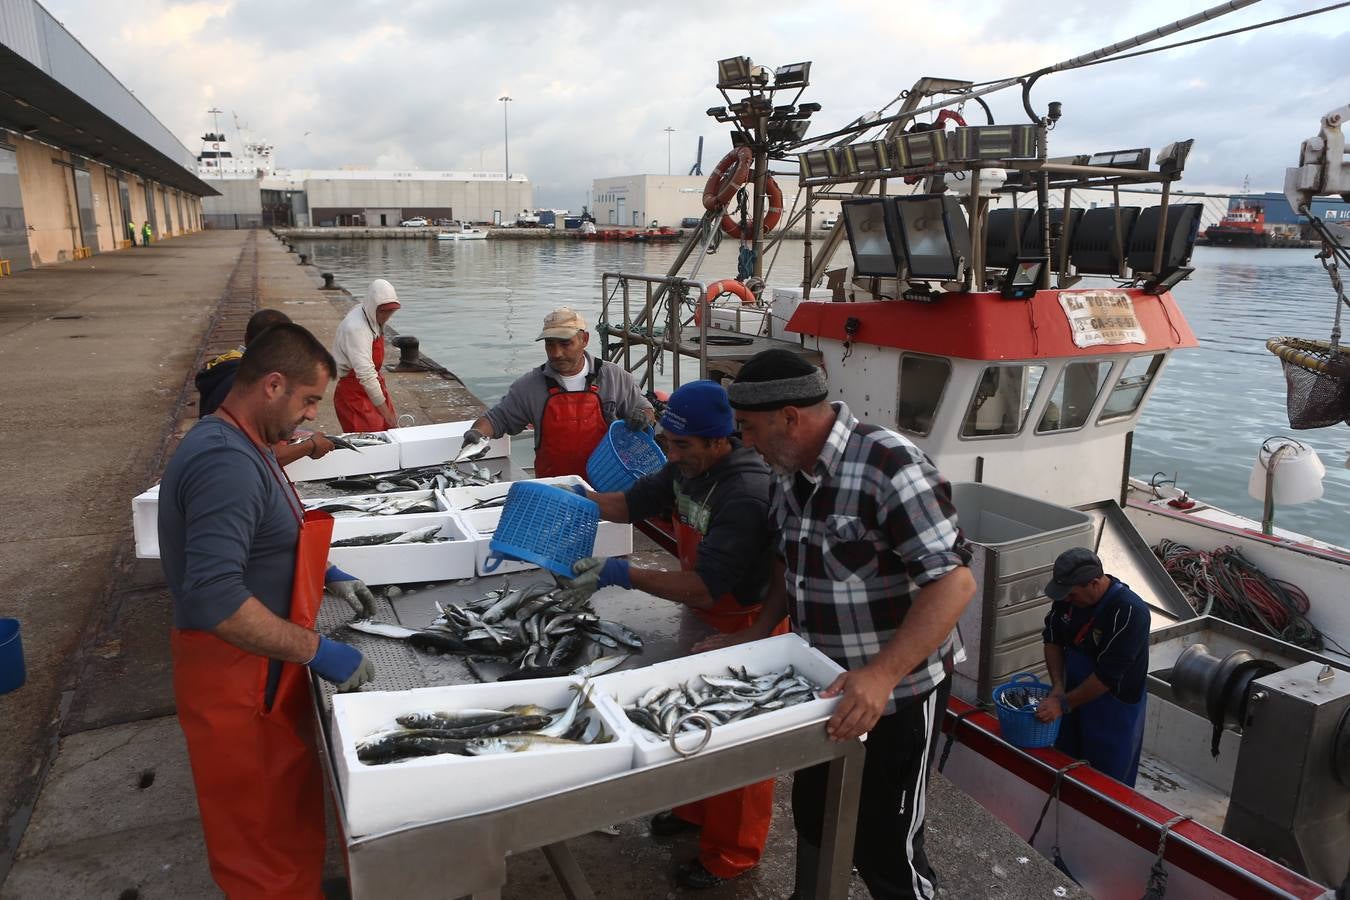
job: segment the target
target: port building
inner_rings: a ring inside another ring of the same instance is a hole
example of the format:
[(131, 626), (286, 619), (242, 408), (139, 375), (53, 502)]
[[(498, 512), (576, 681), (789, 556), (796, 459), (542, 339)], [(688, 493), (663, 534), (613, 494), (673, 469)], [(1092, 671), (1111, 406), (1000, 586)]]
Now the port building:
[(127, 222), (135, 223), (138, 241), (147, 222), (156, 241), (201, 229), (201, 198), (215, 192), (197, 173), (194, 154), (60, 23), (35, 0), (5, 0), (0, 5), (0, 274), (124, 249), (130, 245)]

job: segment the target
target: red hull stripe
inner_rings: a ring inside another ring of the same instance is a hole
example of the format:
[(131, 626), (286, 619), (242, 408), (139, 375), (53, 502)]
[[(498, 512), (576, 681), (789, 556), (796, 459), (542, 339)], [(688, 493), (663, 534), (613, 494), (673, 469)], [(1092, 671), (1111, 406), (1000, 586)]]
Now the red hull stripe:
[[(1255, 896), (1254, 890), (1274, 888), (1290, 896), (1310, 900), (1324, 896), (1328, 889), (1189, 819), (1173, 828), (1167, 844), (1165, 850), (1165, 860), (1231, 896)], [(1150, 852), (1156, 852), (1161, 826), (1176, 813), (1085, 765), (1066, 773), (1059, 792), (1062, 802)], [(997, 717), (980, 711), (961, 722), (957, 741), (1048, 794), (1053, 786), (1055, 772), (1074, 761), (1054, 748), (1025, 750), (1013, 747), (1000, 738)], [(943, 724), (944, 733), (950, 731), (957, 716), (972, 709), (971, 705), (952, 697)]]
[(930, 354), (977, 360), (1015, 360), (1132, 354), (1198, 346), (1197, 340), (1170, 294), (1153, 297), (1137, 289), (1125, 291), (1133, 300), (1136, 316), (1146, 335), (1146, 343), (1079, 348), (1074, 345), (1067, 319), (1059, 301), (1060, 291), (1041, 291), (1029, 300), (1006, 300), (997, 293), (948, 293), (935, 303), (897, 301), (846, 303), (807, 301), (798, 306), (786, 327), (789, 332), (844, 341), (846, 319), (855, 318), (860, 322), (854, 341)]

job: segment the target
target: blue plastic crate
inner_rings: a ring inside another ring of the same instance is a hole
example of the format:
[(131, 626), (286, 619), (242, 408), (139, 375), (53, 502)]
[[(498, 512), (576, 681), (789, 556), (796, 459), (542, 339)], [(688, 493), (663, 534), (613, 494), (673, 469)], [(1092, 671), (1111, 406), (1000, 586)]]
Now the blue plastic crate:
[(1000, 701), (1004, 694), (1014, 689), (1026, 691), (1029, 696), (1043, 698), (1049, 695), (1052, 688), (1030, 673), (1018, 673), (1007, 683), (994, 689), (993, 698), (1002, 736), (1015, 746), (1030, 749), (1047, 747), (1053, 745), (1059, 733), (1062, 717), (1046, 724), (1036, 719), (1034, 709), (1013, 709), (1006, 706)]
[(649, 431), (631, 431), (621, 419), (612, 423), (607, 433), (594, 450), (587, 463), (587, 480), (596, 492), (614, 492), (625, 491), (642, 476), (658, 470), (666, 464), (666, 458)]
[(489, 544), (489, 553), (483, 569), (489, 572), (495, 570), (504, 557), (532, 563), (561, 576), (570, 577), (573, 573), (573, 564), (580, 559), (593, 555), (599, 520), (599, 507), (593, 501), (553, 485), (530, 481), (512, 482), (508, 491), (500, 518)]

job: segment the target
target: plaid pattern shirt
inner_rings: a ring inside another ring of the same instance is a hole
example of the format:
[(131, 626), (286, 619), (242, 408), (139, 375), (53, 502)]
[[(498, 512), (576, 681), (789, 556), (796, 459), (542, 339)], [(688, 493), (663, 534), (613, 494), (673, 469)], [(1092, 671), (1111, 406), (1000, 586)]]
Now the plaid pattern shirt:
[[(812, 645), (848, 670), (867, 664), (895, 635), (920, 589), (971, 560), (959, 530), (949, 485), (922, 451), (904, 437), (878, 426), (860, 424), (843, 402), (835, 402), (837, 418), (811, 473), (776, 474), (771, 493), (772, 512), (778, 529), (779, 550), (785, 562), (789, 614), (796, 630)], [(900, 681), (885, 712), (894, 712), (896, 702), (924, 694), (944, 680), (962, 646), (955, 629), (937, 650)]]

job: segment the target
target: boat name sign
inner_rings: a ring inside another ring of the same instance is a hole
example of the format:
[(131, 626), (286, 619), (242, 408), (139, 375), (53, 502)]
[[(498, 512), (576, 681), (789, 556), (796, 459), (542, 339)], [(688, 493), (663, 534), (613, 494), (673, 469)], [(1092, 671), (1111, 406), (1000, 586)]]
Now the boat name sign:
[(1060, 292), (1058, 299), (1068, 321), (1075, 346), (1081, 348), (1104, 345), (1141, 344), (1146, 342), (1145, 333), (1137, 318), (1131, 297), (1123, 291), (1107, 290), (1092, 290), (1075, 292)]

